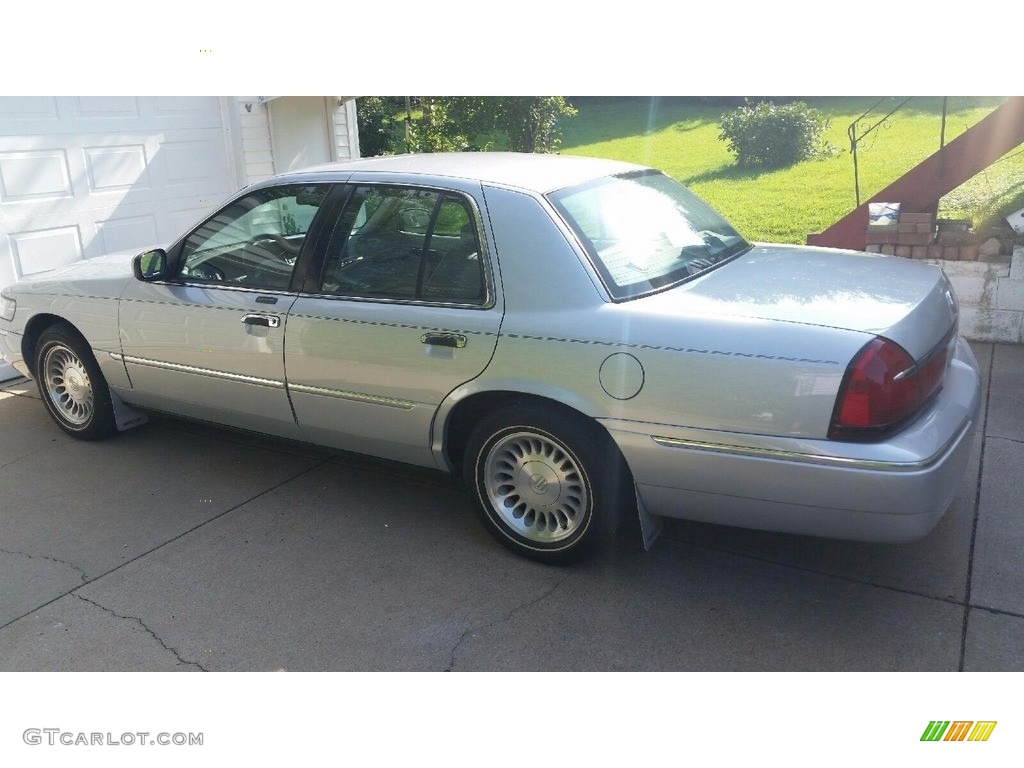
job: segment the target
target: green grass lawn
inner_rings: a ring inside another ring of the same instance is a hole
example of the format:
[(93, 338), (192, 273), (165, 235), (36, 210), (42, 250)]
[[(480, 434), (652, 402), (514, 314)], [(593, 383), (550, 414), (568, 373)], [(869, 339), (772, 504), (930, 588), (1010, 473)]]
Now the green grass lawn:
[[(579, 115), (563, 120), (562, 153), (619, 159), (658, 167), (687, 185), (724, 214), (749, 240), (802, 243), (808, 234), (825, 229), (855, 206), (853, 163), (846, 128), (878, 99), (846, 97), (804, 99), (831, 120), (827, 139), (841, 152), (830, 158), (803, 162), (788, 168), (768, 172), (738, 169), (724, 142), (718, 139), (718, 119), (726, 107), (704, 105), (693, 99), (671, 98), (616, 97), (572, 99)], [(866, 200), (939, 148), (942, 98), (915, 98), (875, 131), (858, 147), (861, 199)], [(1024, 206), (1024, 150), (1020, 147), (944, 198), (940, 205), (940, 217), (972, 219), (976, 227), (1000, 222), (1005, 215)], [(948, 102), (946, 132), (947, 143), (994, 109), (1000, 102), (999, 98), (951, 97)], [(863, 126), (867, 128), (899, 102), (894, 100), (888, 108), (883, 105)]]

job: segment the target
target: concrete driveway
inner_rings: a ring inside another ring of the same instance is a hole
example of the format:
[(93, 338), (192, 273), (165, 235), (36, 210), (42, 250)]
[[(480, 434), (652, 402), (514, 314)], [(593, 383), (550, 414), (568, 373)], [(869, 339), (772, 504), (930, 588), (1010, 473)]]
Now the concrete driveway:
[(651, 553), (630, 550), (573, 568), (547, 567), (516, 558), (494, 542), (472, 516), (462, 489), (443, 475), (165, 418), (102, 443), (82, 443), (67, 437), (48, 419), (31, 381), (0, 385), (0, 670), (1012, 670), (1024, 670), (1024, 522), (1021, 488), (1024, 453), (1024, 346), (975, 345), (987, 392), (967, 477), (955, 504), (933, 534), (919, 543), (895, 546), (858, 544), (670, 521)]

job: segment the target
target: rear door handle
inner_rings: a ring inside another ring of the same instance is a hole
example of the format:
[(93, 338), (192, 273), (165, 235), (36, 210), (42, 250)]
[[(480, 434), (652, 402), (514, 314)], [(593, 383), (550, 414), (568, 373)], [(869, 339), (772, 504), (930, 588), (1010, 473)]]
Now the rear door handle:
[(244, 324), (254, 326), (262, 326), (272, 328), (277, 328), (280, 324), (280, 318), (274, 315), (249, 313), (243, 316), (241, 322)]
[(467, 343), (467, 339), (464, 335), (452, 333), (425, 333), (420, 338), (421, 343), (430, 345), (450, 347), (460, 349), (465, 347)]

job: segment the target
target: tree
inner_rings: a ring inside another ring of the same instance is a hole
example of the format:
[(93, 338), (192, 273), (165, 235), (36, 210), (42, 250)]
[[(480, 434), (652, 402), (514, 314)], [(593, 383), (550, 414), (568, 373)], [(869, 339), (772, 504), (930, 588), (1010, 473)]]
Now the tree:
[(363, 156), (370, 157), (389, 153), (399, 137), (396, 131), (397, 127), (394, 119), (396, 112), (400, 107), (400, 100), (393, 97), (370, 96), (357, 98), (357, 121), (359, 136), (360, 151)]
[(561, 136), (558, 126), (559, 118), (576, 115), (577, 111), (561, 95), (547, 97), (518, 97), (504, 100), (504, 126), (510, 149), (523, 152), (554, 152), (560, 144)]
[(451, 99), (443, 97), (421, 97), (417, 100), (422, 116), (418, 122), (413, 121), (411, 126), (408, 152), (431, 152), (462, 151), (468, 147), (469, 139), (464, 126), (451, 115)]
[[(512, 151), (529, 152), (554, 152), (560, 144), (559, 120), (576, 114), (576, 110), (562, 96), (530, 97), (427, 97), (364, 97), (359, 100), (360, 120), (360, 140), (364, 155), (409, 152), (428, 152), (474, 150), (486, 150), (503, 145)], [(364, 101), (370, 112), (365, 119), (362, 114)], [(364, 124), (371, 140), (364, 140)]]
[(461, 126), (474, 136), (504, 134), (508, 150), (522, 152), (554, 152), (560, 144), (561, 137), (558, 125), (560, 118), (573, 116), (578, 112), (562, 96), (530, 97), (455, 97), (450, 99), (452, 115)]

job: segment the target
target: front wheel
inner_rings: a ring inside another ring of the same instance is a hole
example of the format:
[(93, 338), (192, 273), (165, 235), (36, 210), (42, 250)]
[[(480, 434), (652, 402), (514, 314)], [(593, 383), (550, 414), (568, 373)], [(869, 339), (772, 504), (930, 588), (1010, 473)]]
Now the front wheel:
[(107, 437), (117, 431), (109, 389), (87, 343), (67, 326), (57, 325), (49, 328), (41, 334), (37, 347), (36, 366), (36, 380), (42, 400), (52, 418), (62, 430), (79, 439), (96, 440)]
[(516, 553), (547, 563), (564, 563), (579, 560), (610, 544), (623, 510), (629, 506), (631, 483), (623, 458), (609, 436), (597, 424), (586, 422), (582, 416), (567, 414), (545, 406), (526, 404), (506, 408), (482, 420), (472, 432), (467, 448), (464, 472), (476, 510), (493, 536)]

